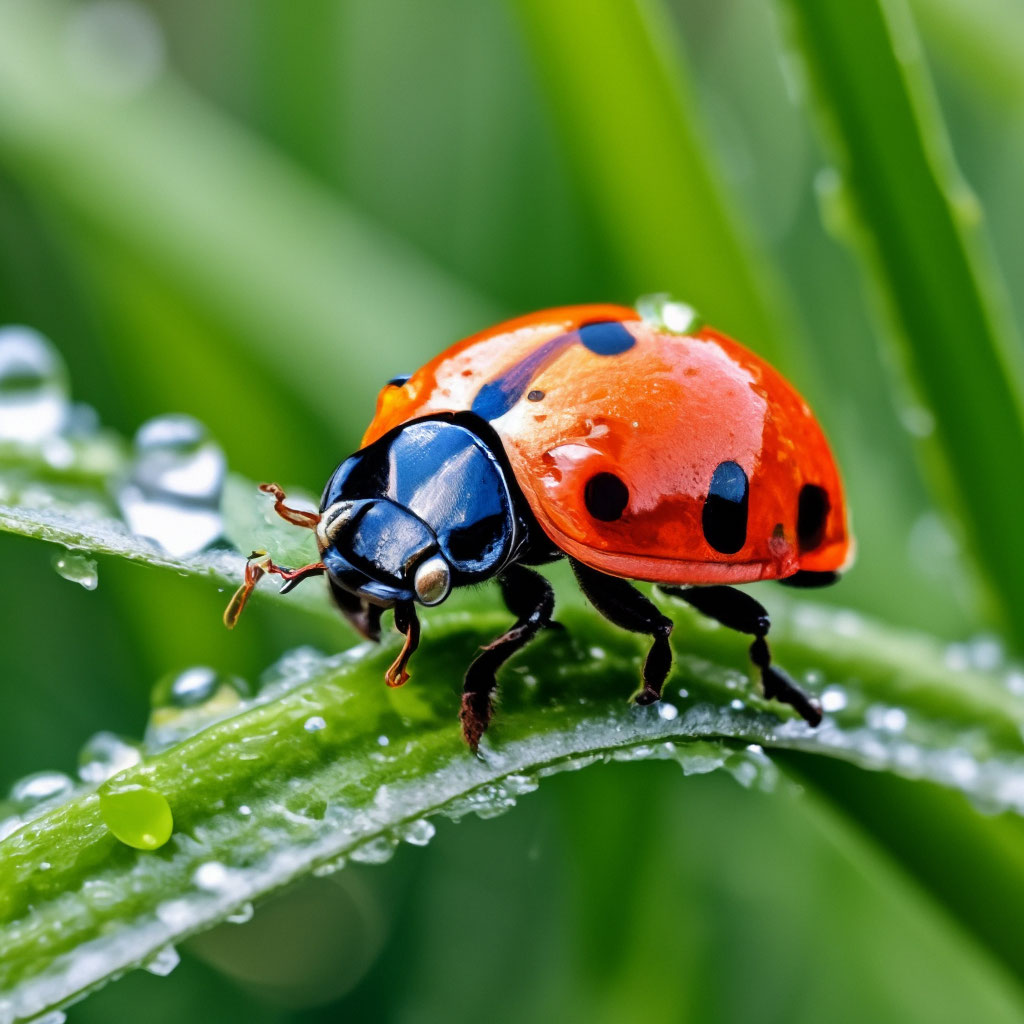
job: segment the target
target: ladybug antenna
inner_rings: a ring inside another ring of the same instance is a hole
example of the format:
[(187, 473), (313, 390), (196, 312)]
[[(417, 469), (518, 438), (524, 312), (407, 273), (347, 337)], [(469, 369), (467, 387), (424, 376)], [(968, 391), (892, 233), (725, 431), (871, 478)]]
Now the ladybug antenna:
[(287, 593), (306, 579), (323, 574), (327, 570), (322, 562), (313, 563), (297, 569), (289, 569), (275, 564), (265, 552), (258, 551), (252, 553), (246, 563), (242, 584), (233, 595), (223, 615), (224, 624), (229, 629), (233, 629), (241, 615), (248, 600), (261, 578), (269, 574), (281, 576), (285, 581), (280, 592)]
[(274, 497), (274, 509), (281, 518), (293, 525), (314, 530), (320, 525), (321, 517), (319, 513), (291, 507), (285, 504), (286, 496), (282, 488), (275, 483), (263, 483), (259, 485), (259, 490)]

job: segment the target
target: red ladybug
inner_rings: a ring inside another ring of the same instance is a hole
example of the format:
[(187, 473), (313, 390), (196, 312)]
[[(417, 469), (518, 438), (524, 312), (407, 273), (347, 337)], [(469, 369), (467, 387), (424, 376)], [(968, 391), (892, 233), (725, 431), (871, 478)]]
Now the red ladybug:
[(497, 668), (553, 621), (554, 591), (532, 567), (566, 557), (592, 606), (618, 626), (652, 637), (637, 703), (656, 702), (671, 665), (669, 638), (673, 622), (627, 580), (649, 581), (731, 628), (753, 635), (750, 652), (767, 696), (790, 704), (812, 725), (821, 720), (820, 707), (770, 661), (766, 609), (730, 584), (772, 579), (809, 587), (833, 583), (852, 555), (840, 478), (823, 433), (806, 403), (776, 370), (728, 337), (698, 323), (687, 306), (656, 297), (629, 308), (607, 304), (557, 308), (505, 322), (457, 343), (413, 374), (385, 385), (360, 450), (340, 464), (325, 488), (319, 514), (290, 509), (277, 485), (263, 485), (286, 520), (315, 530), (323, 561), (293, 571), (265, 558), (253, 561), (224, 618), (232, 626), (258, 578), (267, 571), (283, 576), (286, 590), (311, 575), (325, 574), (338, 607), (365, 636), (378, 639), (383, 609), (393, 608), (396, 628), (406, 636), (402, 652), (385, 675), (389, 685), (401, 685), (420, 633), (415, 604), (439, 605), (454, 588), (496, 577), (516, 623), (480, 653), (467, 670), (460, 717), (465, 738), (474, 751), (491, 717)]

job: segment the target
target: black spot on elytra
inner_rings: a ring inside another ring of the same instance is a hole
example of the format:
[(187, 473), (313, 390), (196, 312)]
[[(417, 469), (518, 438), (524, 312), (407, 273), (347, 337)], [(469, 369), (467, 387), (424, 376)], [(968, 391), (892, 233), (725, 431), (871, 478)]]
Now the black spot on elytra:
[(831, 508), (827, 492), (819, 486), (812, 484), (805, 484), (801, 489), (798, 500), (797, 534), (800, 551), (813, 551), (822, 543), (828, 514)]
[(734, 462), (726, 461), (718, 465), (713, 474), (702, 515), (702, 525), (705, 538), (711, 547), (723, 554), (733, 554), (741, 550), (746, 541), (749, 491), (748, 480), (742, 468)]
[(594, 519), (604, 522), (612, 522), (620, 518), (628, 503), (629, 493), (627, 486), (618, 476), (609, 472), (601, 472), (592, 477), (584, 487), (584, 502), (588, 512)]

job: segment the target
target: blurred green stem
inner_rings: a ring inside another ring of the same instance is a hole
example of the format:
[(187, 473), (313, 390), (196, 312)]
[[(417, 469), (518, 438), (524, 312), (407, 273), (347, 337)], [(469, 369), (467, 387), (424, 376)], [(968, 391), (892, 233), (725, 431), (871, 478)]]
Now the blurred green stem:
[(838, 165), (839, 178), (830, 197), (839, 227), (854, 238), (870, 281), (890, 316), (888, 337), (917, 392), (934, 417), (934, 431), (921, 443), (943, 503), (963, 525), (968, 541), (999, 601), (994, 613), (1015, 639), (1024, 636), (1024, 545), (1020, 541), (1020, 513), (1024, 503), (1024, 423), (1019, 342), (1009, 322), (990, 255), (979, 225), (980, 211), (957, 172), (905, 0), (781, 0), (792, 23), (798, 53), (808, 71), (830, 149)]

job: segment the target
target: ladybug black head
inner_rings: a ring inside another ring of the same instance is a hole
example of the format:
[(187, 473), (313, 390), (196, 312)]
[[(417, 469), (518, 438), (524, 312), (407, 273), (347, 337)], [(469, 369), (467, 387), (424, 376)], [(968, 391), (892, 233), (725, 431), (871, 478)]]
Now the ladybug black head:
[(324, 565), (336, 585), (375, 604), (388, 606), (412, 600), (430, 606), (442, 602), (454, 587), (492, 577), (507, 563), (516, 547), (519, 531), (505, 472), (491, 450), (476, 432), (447, 418), (430, 418), (401, 425), (340, 464), (324, 491), (317, 535)]

